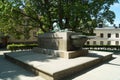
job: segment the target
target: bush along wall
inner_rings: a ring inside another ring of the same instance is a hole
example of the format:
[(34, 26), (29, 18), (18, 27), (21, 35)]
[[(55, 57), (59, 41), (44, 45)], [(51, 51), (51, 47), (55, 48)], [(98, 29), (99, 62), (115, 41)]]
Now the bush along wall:
[(12, 51), (21, 50), (32, 49), (33, 47), (37, 47), (39, 45), (35, 44), (9, 44), (8, 46), (7, 44), (7, 49)]
[(84, 45), (84, 48), (86, 48), (90, 50), (120, 50), (120, 45)]

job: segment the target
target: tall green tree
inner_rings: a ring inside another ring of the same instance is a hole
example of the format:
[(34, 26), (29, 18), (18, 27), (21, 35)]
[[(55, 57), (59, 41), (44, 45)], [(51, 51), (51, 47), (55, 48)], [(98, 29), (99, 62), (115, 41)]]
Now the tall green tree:
[(17, 29), (23, 27), (27, 26), (28, 30), (28, 33), (32, 28), (36, 28), (37, 27), (41, 29), (41, 31), (46, 32), (48, 32), (52, 30), (52, 26), (54, 19), (57, 19), (62, 30), (63, 29), (67, 28), (74, 31), (78, 31), (82, 33), (92, 34), (94, 29), (100, 21), (101, 22), (107, 21), (111, 23), (111, 24), (114, 22), (115, 16), (114, 12), (110, 10), (110, 6), (119, 1), (117, 0), (3, 0), (1, 1), (0, 2), (0, 29), (5, 33), (9, 33), (13, 32), (15, 36), (16, 35), (24, 33), (24, 32)]

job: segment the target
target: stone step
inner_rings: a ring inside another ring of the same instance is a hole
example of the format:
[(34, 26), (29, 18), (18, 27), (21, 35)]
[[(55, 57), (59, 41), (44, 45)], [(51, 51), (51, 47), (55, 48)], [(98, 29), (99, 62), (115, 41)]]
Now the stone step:
[(76, 73), (80, 71), (88, 68), (105, 61), (108, 60), (110, 60), (112, 57), (112, 53), (104, 52), (102, 52), (90, 51), (88, 55), (87, 56), (77, 57), (79, 58), (68, 59), (56, 57), (51, 56), (43, 54), (39, 54), (31, 51), (19, 51), (21, 52), (16, 52), (6, 53), (4, 54), (6, 59), (19, 65), (26, 69), (31, 71), (37, 75), (39, 75), (47, 80), (59, 80), (63, 78), (71, 75)]
[(73, 51), (66, 51), (58, 50), (48, 49), (36, 47), (35, 47), (31, 50), (34, 52), (42, 54), (47, 54), (55, 57), (59, 57), (69, 59), (78, 57), (83, 56), (89, 55), (88, 54), (88, 50), (85, 49)]

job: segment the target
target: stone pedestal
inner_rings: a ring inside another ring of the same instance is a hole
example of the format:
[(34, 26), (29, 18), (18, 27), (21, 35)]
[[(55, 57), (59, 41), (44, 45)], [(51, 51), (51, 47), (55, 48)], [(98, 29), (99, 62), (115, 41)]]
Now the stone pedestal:
[[(39, 53), (43, 53), (52, 55), (59, 56), (65, 58), (72, 58), (80, 56), (84, 55), (83, 56), (87, 55), (88, 51), (86, 50), (79, 49), (74, 47), (74, 46), (71, 39), (71, 35), (77, 35), (80, 33), (70, 32), (56, 32), (54, 33), (47, 33), (38, 35), (38, 43), (39, 47), (35, 49), (35, 48), (32, 50), (39, 52)], [(80, 43), (84, 44), (81, 42), (80, 42)]]
[(75, 34), (74, 32), (56, 32), (54, 33), (46, 33), (38, 35), (38, 43), (40, 48), (50, 49), (57, 50), (70, 51), (73, 49), (70, 39), (70, 35)]

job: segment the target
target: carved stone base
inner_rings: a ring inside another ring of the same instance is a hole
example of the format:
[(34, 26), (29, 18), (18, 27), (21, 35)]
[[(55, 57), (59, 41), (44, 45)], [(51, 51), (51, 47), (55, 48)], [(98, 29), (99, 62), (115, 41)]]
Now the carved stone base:
[(56, 57), (67, 58), (67, 59), (74, 58), (82, 56), (86, 56), (88, 54), (88, 50), (84, 50), (83, 48), (83, 50), (71, 51), (67, 51), (57, 50), (47, 49), (36, 47), (32, 49), (34, 50), (32, 51), (39, 53), (49, 55)]
[(86, 56), (88, 54), (88, 50), (80, 50), (76, 51), (66, 51), (62, 54), (60, 54), (60, 57), (65, 58), (69, 58), (67, 59), (74, 58), (82, 56)]

